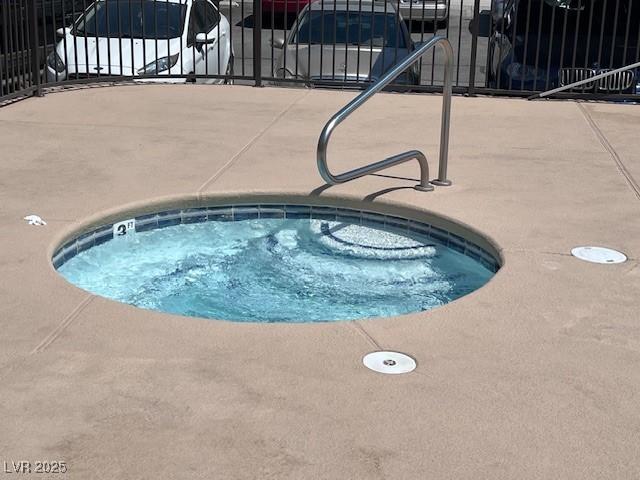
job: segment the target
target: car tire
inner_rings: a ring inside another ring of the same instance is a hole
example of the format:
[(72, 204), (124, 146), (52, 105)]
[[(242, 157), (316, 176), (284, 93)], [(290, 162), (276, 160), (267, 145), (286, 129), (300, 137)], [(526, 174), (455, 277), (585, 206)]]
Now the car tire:
[(228, 85), (232, 85), (235, 81), (231, 78), (234, 74), (234, 56), (230, 55), (227, 66), (227, 69), (225, 73), (225, 78), (223, 83)]

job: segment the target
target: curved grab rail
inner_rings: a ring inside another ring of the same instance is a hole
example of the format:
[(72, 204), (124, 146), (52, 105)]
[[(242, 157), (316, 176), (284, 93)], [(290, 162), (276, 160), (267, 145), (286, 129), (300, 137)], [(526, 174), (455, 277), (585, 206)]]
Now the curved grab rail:
[[(340, 184), (383, 169), (414, 159), (418, 160), (421, 169), (420, 182), (415, 188), (421, 191), (428, 191), (433, 190), (432, 184), (442, 186), (451, 185), (451, 181), (447, 179), (448, 150), (452, 85), (453, 50), (447, 38), (442, 36), (434, 36), (432, 39), (420, 45), (416, 50), (340, 110), (326, 123), (319, 137), (317, 149), (317, 164), (321, 177), (330, 185)], [(446, 57), (444, 76), (443, 101), (442, 111), (438, 178), (430, 182), (426, 156), (422, 152), (415, 150), (408, 151), (362, 167), (340, 174), (335, 175), (330, 172), (327, 165), (327, 148), (330, 137), (334, 129), (352, 113), (416, 62), (433, 47), (439, 44), (442, 48)]]

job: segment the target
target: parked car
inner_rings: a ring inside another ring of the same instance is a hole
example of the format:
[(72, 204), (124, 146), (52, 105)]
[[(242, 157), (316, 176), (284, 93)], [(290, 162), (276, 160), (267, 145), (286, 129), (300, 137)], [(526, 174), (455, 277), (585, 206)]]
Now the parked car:
[[(494, 10), (481, 12), (479, 23), (479, 36), (490, 36), (487, 70), (489, 87), (502, 89), (536, 91), (550, 89), (593, 77), (598, 74), (637, 62), (640, 21), (640, 1), (625, 2), (601, 0), (494, 0)], [(640, 93), (640, 70), (625, 72), (579, 87), (574, 91), (594, 93)]]
[(412, 21), (424, 21), (435, 22), (444, 27), (448, 21), (449, 12), (447, 0), (399, 0), (399, 3), (391, 2), (399, 6), (399, 10), (405, 20)]
[(83, 12), (86, 7), (91, 4), (92, 0), (37, 0), (33, 1), (17, 0), (0, 0), (0, 54), (17, 52), (29, 47), (27, 43), (29, 39), (28, 34), (33, 15), (30, 7), (34, 6), (38, 38), (40, 46), (53, 43), (55, 39), (55, 30), (62, 26), (73, 22), (74, 18), (73, 13), (76, 12), (76, 16)]
[[(211, 0), (97, 0), (68, 28), (60, 29), (58, 33), (62, 38), (47, 59), (47, 78), (50, 83), (61, 80), (103, 76), (118, 76), (137, 77), (144, 76), (185, 75), (184, 77), (159, 80), (174, 82), (185, 82), (188, 74), (206, 75), (233, 74), (233, 51), (230, 39), (230, 24)], [(205, 79), (209, 83), (219, 83), (220, 79)]]
[(308, 4), (310, 0), (261, 0), (262, 10), (263, 14), (269, 15), (273, 12), (281, 14), (298, 13)]
[[(392, 2), (398, 7), (400, 12), (405, 20), (438, 22), (440, 25), (444, 25), (448, 20), (448, 5), (447, 0), (400, 0), (397, 2)], [(262, 0), (262, 8), (263, 14), (269, 15), (273, 12), (278, 13), (299, 13), (311, 0)], [(351, 0), (355, 3), (358, 4), (358, 0)]]
[[(276, 76), (283, 79), (296, 79), (315, 84), (338, 82), (352, 82), (355, 86), (360, 82), (374, 81), (411, 53), (415, 48), (406, 25), (392, 3), (368, 0), (327, 0), (312, 2), (302, 10), (287, 39), (273, 38), (274, 46), (281, 49)], [(420, 72), (417, 64), (397, 78), (397, 83), (419, 84)]]

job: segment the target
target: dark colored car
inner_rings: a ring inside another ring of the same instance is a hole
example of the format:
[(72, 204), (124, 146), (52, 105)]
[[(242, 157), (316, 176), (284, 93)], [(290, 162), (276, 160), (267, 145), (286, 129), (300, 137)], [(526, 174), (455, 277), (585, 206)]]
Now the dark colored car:
[[(38, 36), (40, 45), (50, 44), (56, 41), (56, 29), (71, 25), (93, 2), (93, 0), (35, 0)], [(31, 6), (33, 0), (0, 0), (0, 53), (11, 53), (20, 50), (22, 46), (27, 44), (29, 24), (32, 17)]]
[[(598, 74), (638, 62), (639, 55), (640, 1), (589, 0), (495, 0), (493, 10), (481, 12), (479, 20), (479, 36), (490, 36), (487, 66), (488, 87), (502, 89), (532, 91), (546, 90), (591, 78)], [(640, 71), (630, 70), (578, 87), (574, 91), (605, 94), (618, 93), (640, 93)]]

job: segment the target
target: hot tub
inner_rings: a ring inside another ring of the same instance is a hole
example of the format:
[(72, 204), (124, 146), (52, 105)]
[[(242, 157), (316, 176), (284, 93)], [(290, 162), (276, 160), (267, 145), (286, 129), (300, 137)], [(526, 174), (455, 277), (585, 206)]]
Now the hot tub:
[(56, 249), (52, 258), (53, 265), (67, 281), (94, 294), (142, 308), (194, 317), (242, 322), (324, 322), (393, 316), (429, 310), (467, 295), (486, 284), (500, 268), (500, 257), (495, 248), (479, 234), (443, 218), (409, 210), (391, 213), (375, 210), (369, 205), (359, 207), (325, 204), (312, 205), (271, 200), (256, 202), (249, 199), (231, 203), (217, 202), (173, 208), (165, 205), (113, 216), (84, 227)]

